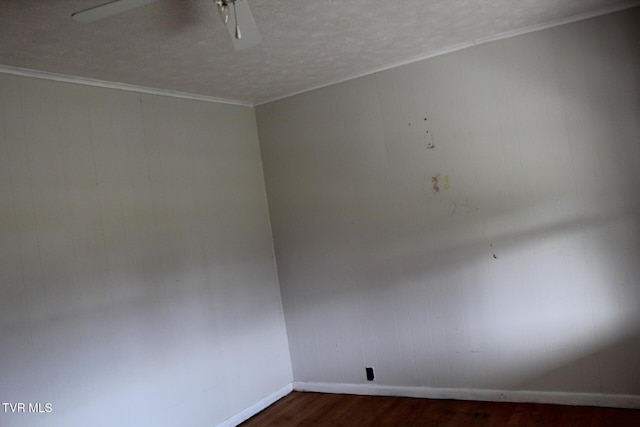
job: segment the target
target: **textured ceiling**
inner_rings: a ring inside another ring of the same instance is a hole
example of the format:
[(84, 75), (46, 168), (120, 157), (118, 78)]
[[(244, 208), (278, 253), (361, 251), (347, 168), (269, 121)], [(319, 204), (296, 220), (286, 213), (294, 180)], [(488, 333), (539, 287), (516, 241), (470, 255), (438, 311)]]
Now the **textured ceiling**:
[(624, 1), (610, 0), (248, 0), (261, 34), (263, 44), (245, 51), (234, 51), (226, 29), (219, 18), (211, 0), (163, 0), (90, 24), (77, 23), (69, 17), (72, 12), (106, 2), (106, 0), (0, 0), (0, 65), (24, 68), (81, 77), (236, 100), (259, 103), (381, 68), (414, 57), (480, 39), (583, 14), (631, 4)]

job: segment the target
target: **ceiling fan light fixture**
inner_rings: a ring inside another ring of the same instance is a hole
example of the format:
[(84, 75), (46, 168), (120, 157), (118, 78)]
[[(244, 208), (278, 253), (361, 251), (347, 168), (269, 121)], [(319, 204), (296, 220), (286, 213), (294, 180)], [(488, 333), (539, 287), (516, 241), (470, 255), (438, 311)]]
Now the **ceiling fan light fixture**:
[[(235, 50), (244, 50), (258, 45), (261, 41), (260, 35), (254, 18), (247, 1), (233, 0), (210, 0), (216, 7), (230, 37)], [(72, 13), (72, 18), (78, 22), (87, 23), (110, 17), (117, 14), (149, 4), (153, 3), (160, 0), (103, 0), (105, 3)], [(243, 20), (242, 33), (240, 28), (238, 18)], [(230, 7), (233, 7), (233, 17), (231, 13)]]
[(229, 9), (228, 2), (225, 0), (216, 0), (216, 4), (218, 8), (218, 11), (221, 17), (221, 18), (225, 25), (228, 23), (229, 19)]
[(237, 12), (236, 7), (235, 0), (233, 1), (234, 13), (234, 19), (236, 24), (235, 27), (235, 35), (236, 39), (240, 40), (242, 36), (240, 30), (237, 17)]

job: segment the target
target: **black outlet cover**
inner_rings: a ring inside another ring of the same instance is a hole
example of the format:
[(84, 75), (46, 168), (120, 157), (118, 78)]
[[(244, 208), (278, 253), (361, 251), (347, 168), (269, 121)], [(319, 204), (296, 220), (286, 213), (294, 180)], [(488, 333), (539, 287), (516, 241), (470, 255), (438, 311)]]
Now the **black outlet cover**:
[(367, 380), (369, 381), (373, 381), (374, 379), (374, 372), (373, 367), (367, 367), (365, 368)]

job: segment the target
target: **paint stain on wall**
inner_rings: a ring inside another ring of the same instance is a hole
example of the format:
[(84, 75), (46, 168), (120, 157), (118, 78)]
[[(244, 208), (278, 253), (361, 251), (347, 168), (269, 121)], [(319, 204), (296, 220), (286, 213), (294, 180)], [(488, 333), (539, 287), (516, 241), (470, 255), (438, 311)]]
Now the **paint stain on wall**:
[(438, 172), (438, 174), (434, 176), (433, 175), (431, 179), (433, 191), (437, 193), (440, 192), (439, 181), (440, 174)]
[[(448, 175), (443, 176), (441, 179), (441, 175), (442, 174), (438, 173), (435, 175), (431, 176), (431, 182), (432, 188), (434, 192), (438, 193), (442, 190), (447, 191), (450, 189), (450, 179)], [(442, 184), (442, 189), (441, 187)]]

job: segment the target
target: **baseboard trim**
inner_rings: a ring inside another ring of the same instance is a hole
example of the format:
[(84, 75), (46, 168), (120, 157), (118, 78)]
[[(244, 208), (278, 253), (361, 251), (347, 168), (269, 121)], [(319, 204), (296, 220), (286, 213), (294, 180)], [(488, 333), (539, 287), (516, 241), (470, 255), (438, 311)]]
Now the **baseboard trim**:
[(482, 389), (462, 389), (394, 386), (371, 384), (318, 383), (310, 382), (293, 382), (293, 391), (364, 395), (443, 399), (503, 402), (560, 404), (567, 405), (593, 406), (640, 409), (640, 396), (629, 395), (562, 392), (529, 391), (490, 390)]
[(234, 427), (245, 421), (268, 407), (293, 391), (292, 383), (289, 384), (266, 397), (240, 412), (232, 416), (216, 427)]

